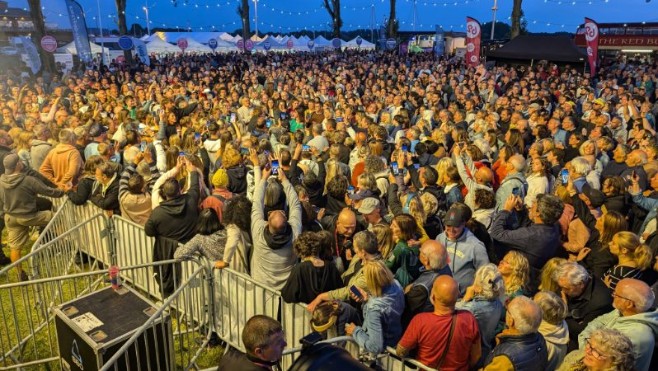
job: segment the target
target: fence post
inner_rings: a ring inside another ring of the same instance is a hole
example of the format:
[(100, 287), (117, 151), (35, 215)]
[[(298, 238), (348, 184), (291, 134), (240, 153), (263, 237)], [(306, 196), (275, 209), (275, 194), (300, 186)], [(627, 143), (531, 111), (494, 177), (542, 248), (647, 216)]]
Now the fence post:
[(109, 253), (110, 261), (110, 265), (118, 265), (117, 251), (116, 247), (117, 241), (117, 234), (116, 229), (114, 225), (114, 217), (106, 217), (104, 214), (104, 218), (106, 221), (106, 227), (101, 233), (101, 238), (107, 238), (108, 244)]

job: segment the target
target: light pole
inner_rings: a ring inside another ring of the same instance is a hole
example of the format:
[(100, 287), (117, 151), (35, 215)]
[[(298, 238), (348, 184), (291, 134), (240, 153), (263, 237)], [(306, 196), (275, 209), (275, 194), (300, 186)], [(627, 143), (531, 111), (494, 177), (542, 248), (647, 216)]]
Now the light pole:
[(98, 23), (98, 25), (100, 34), (101, 44), (101, 66), (105, 65), (104, 64), (104, 47), (103, 32), (101, 16), (100, 5), (100, 0), (97, 0)]
[(497, 4), (497, 0), (494, 0), (494, 4), (492, 8), (493, 18), (491, 32), (491, 40), (494, 40), (494, 35), (496, 18)]
[(258, 0), (253, 0), (254, 4), (255, 16), (255, 33), (257, 39), (258, 37)]
[(144, 6), (143, 9), (145, 11), (146, 19), (146, 24), (147, 32), (148, 36), (150, 36), (149, 11), (148, 7), (146, 6)]

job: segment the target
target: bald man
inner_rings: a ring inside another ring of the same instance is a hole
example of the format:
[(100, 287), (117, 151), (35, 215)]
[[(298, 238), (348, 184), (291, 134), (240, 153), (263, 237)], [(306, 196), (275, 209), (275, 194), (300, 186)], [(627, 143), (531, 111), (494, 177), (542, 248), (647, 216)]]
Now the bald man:
[(407, 325), (416, 314), (424, 312), (432, 312), (434, 308), (430, 300), (432, 287), (436, 279), (442, 275), (452, 276), (452, 272), (448, 264), (448, 254), (446, 248), (441, 242), (433, 240), (428, 240), (421, 245), (419, 256), (419, 260), (423, 266), (420, 276), (412, 283), (405, 287), (405, 309), (402, 316), (403, 328)]
[(628, 337), (634, 346), (635, 360), (636, 371), (645, 371), (649, 369), (655, 343), (655, 339), (658, 334), (658, 312), (652, 309), (655, 300), (655, 296), (652, 290), (645, 282), (635, 279), (626, 278), (619, 281), (612, 294), (614, 310), (595, 318), (580, 334), (578, 338), (580, 351), (584, 351), (586, 342), (592, 332), (601, 328), (616, 329)]
[(333, 238), (331, 246), (331, 259), (333, 259), (340, 273), (343, 273), (354, 255), (353, 244), (353, 236), (359, 229), (355, 212), (348, 208), (343, 208), (337, 216), (328, 219), (328, 224), (322, 224), (326, 230), (330, 231)]
[(512, 371), (525, 371), (546, 370), (548, 355), (545, 340), (538, 330), (542, 320), (541, 308), (530, 298), (523, 296), (518, 296), (508, 304), (505, 322), (506, 326), (505, 330), (496, 337), (498, 343), (486, 358), (484, 370), (491, 371), (507, 370)]
[(441, 275), (434, 282), (431, 295), (434, 306), (434, 311), (430, 313), (420, 313), (413, 318), (396, 348), (397, 356), (406, 357), (412, 350), (417, 349), (416, 359), (428, 367), (439, 369), (466, 369), (474, 367), (481, 356), (481, 348), (480, 335), (476, 319), (470, 312), (466, 311), (455, 310), (455, 304), (459, 296), (458, 284), (451, 276)]

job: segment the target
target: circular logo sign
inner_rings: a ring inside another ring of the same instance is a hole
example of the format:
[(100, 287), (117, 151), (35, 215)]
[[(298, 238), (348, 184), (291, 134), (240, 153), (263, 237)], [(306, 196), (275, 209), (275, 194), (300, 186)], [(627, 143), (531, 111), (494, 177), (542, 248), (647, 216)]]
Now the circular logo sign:
[(474, 55), (472, 55), (470, 59), (471, 62), (474, 63), (478, 62), (478, 58)]
[(588, 46), (587, 49), (587, 55), (589, 56), (593, 56), (593, 50), (592, 48)]
[(52, 53), (56, 51), (57, 47), (57, 41), (53, 36), (47, 35), (43, 36), (40, 42), (42, 48), (47, 52)]
[(269, 51), (271, 48), (271, 42), (268, 40), (263, 43), (263, 48), (267, 51)]
[(237, 41), (236, 45), (238, 49), (244, 49), (244, 39), (243, 41), (242, 39)]
[(292, 49), (294, 44), (293, 45), (293, 40), (289, 40), (291, 39), (287, 40), (286, 45), (288, 49)]
[(360, 46), (362, 44), (363, 40), (360, 36), (357, 36), (356, 40), (355, 41), (358, 46)]
[(388, 40), (387, 38), (386, 44), (387, 48), (391, 50), (395, 48), (397, 43), (396, 44), (396, 40), (393, 38), (389, 38)]
[(596, 24), (592, 22), (587, 22), (585, 25), (585, 36), (587, 41), (591, 41), (595, 40), (598, 36), (598, 28)]
[(211, 38), (208, 42), (208, 46), (213, 50), (217, 48), (218, 44), (217, 40), (213, 38)]
[(467, 22), (467, 37), (470, 38), (475, 38), (479, 36), (481, 31), (479, 23), (475, 21), (471, 21)]
[(133, 41), (130, 37), (126, 36), (121, 36), (118, 40), (118, 44), (121, 49), (124, 50), (129, 50), (133, 48)]
[(245, 50), (250, 51), (252, 50), (254, 46), (254, 42), (251, 40), (247, 40), (245, 43)]
[(475, 49), (475, 45), (472, 43), (468, 43), (467, 46), (467, 51), (469, 52), (473, 52)]
[(340, 48), (341, 46), (341, 40), (339, 38), (336, 38), (332, 39), (332, 46), (335, 48)]
[(310, 40), (307, 42), (307, 46), (309, 49), (313, 49), (315, 44), (314, 41), (315, 40)]
[(188, 46), (188, 42), (186, 38), (180, 38), (179, 40), (178, 38), (177, 44), (180, 49), (184, 51)]

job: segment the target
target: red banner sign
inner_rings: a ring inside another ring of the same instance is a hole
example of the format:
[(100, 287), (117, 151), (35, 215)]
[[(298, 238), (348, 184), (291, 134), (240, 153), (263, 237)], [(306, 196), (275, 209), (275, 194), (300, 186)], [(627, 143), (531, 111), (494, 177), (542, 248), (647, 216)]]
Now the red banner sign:
[(467, 16), (466, 21), (467, 21), (466, 30), (466, 62), (468, 67), (474, 67), (480, 64), (480, 54), (481, 32), (481, 26), (479, 22), (473, 18)]
[(590, 75), (594, 76), (596, 70), (598, 57), (599, 31), (597, 23), (589, 18), (585, 18), (585, 37), (587, 45), (586, 51), (587, 49), (588, 60), (590, 68)]

